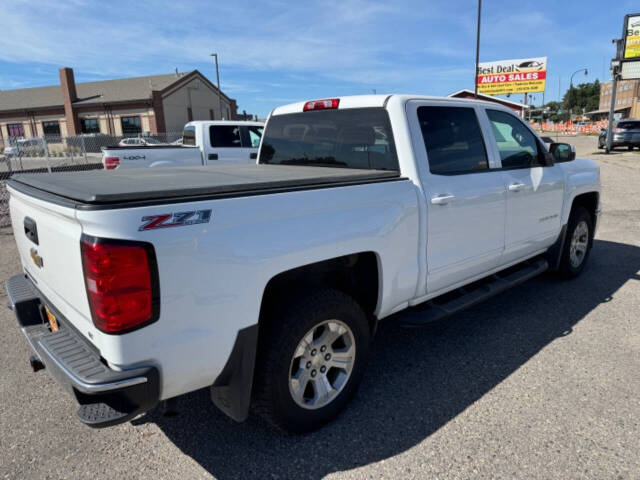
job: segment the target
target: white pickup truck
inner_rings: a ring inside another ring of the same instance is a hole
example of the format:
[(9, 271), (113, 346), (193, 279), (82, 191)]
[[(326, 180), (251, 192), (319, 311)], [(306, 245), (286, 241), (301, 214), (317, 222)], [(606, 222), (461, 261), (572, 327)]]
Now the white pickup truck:
[(182, 145), (134, 146), (130, 145), (102, 147), (102, 162), (105, 170), (156, 167), (256, 163), (258, 149), (264, 126), (262, 122), (240, 121), (193, 121), (185, 124), (182, 141)]
[(7, 291), (18, 322), (34, 352), (32, 367), (45, 367), (77, 398), (79, 419), (94, 428), (125, 422), (162, 401), (208, 386), (214, 403), (236, 421), (246, 419), (250, 406), (280, 428), (297, 433), (317, 428), (336, 416), (354, 394), (363, 375), (377, 324), (382, 318), (415, 326), (438, 320), (550, 269), (567, 278), (580, 274), (587, 262), (600, 210), (599, 168), (592, 160), (578, 159), (569, 144), (552, 144), (549, 150), (529, 126), (507, 109), (493, 103), (417, 96), (351, 96), (277, 107), (268, 118), (257, 164), (153, 169), (142, 175), (120, 170), (106, 176), (94, 172), (17, 175), (9, 181), (11, 221), (24, 271), (8, 280)]

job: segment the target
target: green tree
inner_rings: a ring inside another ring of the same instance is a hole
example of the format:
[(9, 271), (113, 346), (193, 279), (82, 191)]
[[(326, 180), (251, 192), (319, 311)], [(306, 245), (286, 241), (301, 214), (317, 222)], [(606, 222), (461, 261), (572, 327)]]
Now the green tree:
[(544, 118), (550, 120), (554, 122), (565, 122), (569, 116), (568, 111), (564, 107), (562, 102), (550, 101), (544, 105)]
[(571, 110), (574, 114), (596, 110), (598, 109), (600, 97), (600, 83), (597, 79), (592, 83), (584, 83), (580, 84), (576, 87), (570, 87), (564, 95), (562, 104), (564, 109)]

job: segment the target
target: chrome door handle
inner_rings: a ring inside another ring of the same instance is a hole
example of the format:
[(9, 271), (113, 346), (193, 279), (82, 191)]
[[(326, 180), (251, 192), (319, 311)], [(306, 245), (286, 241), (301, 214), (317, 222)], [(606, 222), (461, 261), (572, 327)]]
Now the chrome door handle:
[(454, 195), (444, 194), (439, 194), (431, 198), (431, 203), (435, 205), (444, 205), (456, 198), (455, 197)]
[(516, 192), (521, 190), (526, 186), (524, 185), (526, 184), (517, 182), (518, 183), (513, 183), (508, 186), (508, 190), (511, 191)]

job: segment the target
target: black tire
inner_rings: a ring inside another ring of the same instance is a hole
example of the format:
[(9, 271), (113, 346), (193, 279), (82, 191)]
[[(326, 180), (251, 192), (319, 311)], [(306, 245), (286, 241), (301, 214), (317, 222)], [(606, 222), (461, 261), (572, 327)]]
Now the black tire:
[[(577, 206), (572, 209), (567, 226), (567, 231), (558, 272), (562, 277), (567, 279), (577, 277), (584, 269), (587, 262), (592, 247), (593, 239), (593, 220), (591, 215), (583, 206)], [(578, 265), (573, 264), (571, 260), (571, 243), (576, 229), (581, 222), (585, 222), (588, 228), (587, 237), (587, 247), (582, 259)]]
[(631, 145), (629, 145), (628, 148), (629, 151), (632, 151), (634, 147)]
[[(321, 427), (337, 416), (345, 407), (356, 392), (363, 376), (370, 352), (370, 331), (366, 316), (357, 302), (346, 294), (336, 290), (326, 289), (301, 297), (281, 308), (276, 307), (269, 317), (260, 321), (266, 321), (265, 331), (261, 333), (254, 384), (253, 408), (255, 412), (280, 429), (292, 433), (302, 433), (312, 431)], [(342, 389), (332, 401), (324, 406), (311, 410), (299, 406), (294, 399), (289, 387), (291, 363), (299, 343), (310, 330), (327, 320), (339, 320), (350, 328), (355, 340), (356, 352), (352, 370)]]

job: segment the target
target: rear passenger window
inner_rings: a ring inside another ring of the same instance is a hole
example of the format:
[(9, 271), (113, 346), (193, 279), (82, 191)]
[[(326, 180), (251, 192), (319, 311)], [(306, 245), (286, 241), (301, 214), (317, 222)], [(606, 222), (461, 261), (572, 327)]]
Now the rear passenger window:
[(487, 114), (492, 126), (493, 131), (497, 144), (503, 168), (524, 168), (540, 166), (538, 145), (534, 136), (519, 119), (508, 113), (501, 111), (488, 109)]
[(183, 135), (183, 143), (181, 143), (185, 146), (195, 146), (196, 144), (196, 140), (195, 127), (193, 126), (187, 126), (184, 128)]
[(240, 130), (239, 126), (229, 125), (210, 126), (210, 142), (212, 147), (217, 148), (227, 148), (234, 147), (241, 148)]
[(419, 107), (417, 113), (427, 153), (430, 172), (434, 174), (449, 175), (470, 173), (488, 170), (488, 159), (483, 138), (475, 112), (474, 108), (455, 107), (425, 106)]

